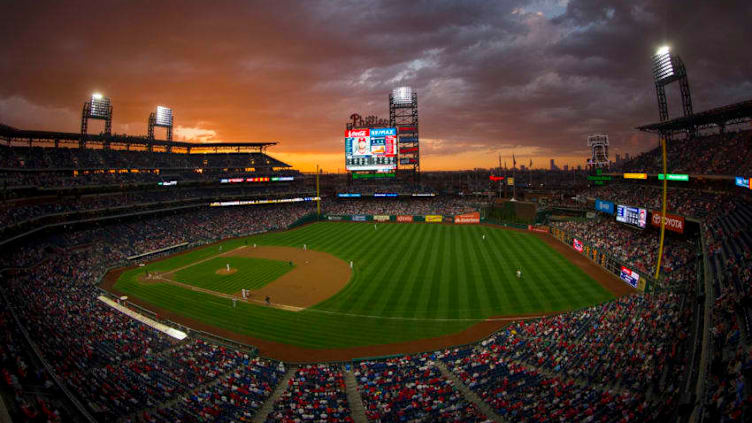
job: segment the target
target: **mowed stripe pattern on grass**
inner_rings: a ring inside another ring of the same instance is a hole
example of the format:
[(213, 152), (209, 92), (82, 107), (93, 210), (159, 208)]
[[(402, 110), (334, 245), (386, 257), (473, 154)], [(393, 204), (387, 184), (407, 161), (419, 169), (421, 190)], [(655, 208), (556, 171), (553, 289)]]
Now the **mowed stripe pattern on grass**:
[[(351, 281), (338, 294), (307, 310), (297, 313), (240, 303), (234, 310), (229, 301), (163, 284), (145, 285), (132, 283), (139, 270), (124, 273), (115, 288), (154, 304), (239, 333), (310, 348), (333, 348), (398, 342), (459, 332), (479, 320), (494, 316), (571, 310), (612, 299), (609, 292), (539, 239), (529, 234), (477, 225), (381, 224), (359, 223), (323, 222), (284, 232), (259, 235), (243, 240), (232, 240), (223, 244), (224, 251), (251, 243), (309, 248), (329, 253), (355, 264)], [(147, 266), (151, 270), (168, 270), (216, 255), (221, 252), (214, 246)], [(523, 279), (516, 279), (516, 269), (522, 269)]]
[[(243, 289), (259, 289), (293, 269), (288, 262), (257, 258), (231, 257), (217, 257), (179, 270), (173, 274), (171, 278), (179, 282), (222, 293), (230, 294), (239, 292)], [(236, 272), (231, 274), (218, 274), (217, 270), (224, 270), (228, 264)]]

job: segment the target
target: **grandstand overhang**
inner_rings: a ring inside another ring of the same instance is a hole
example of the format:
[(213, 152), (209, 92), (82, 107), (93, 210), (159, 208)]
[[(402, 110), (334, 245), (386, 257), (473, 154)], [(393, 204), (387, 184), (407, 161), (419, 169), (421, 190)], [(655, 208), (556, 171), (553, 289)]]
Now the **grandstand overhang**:
[[(87, 135), (87, 147), (102, 148), (122, 147), (124, 149), (133, 149), (153, 151), (155, 146), (161, 147), (166, 151), (178, 150), (188, 153), (199, 151), (210, 153), (264, 153), (267, 148), (276, 145), (278, 142), (232, 142), (196, 143), (177, 141), (158, 140), (137, 136), (98, 134), (100, 135)], [(34, 146), (57, 147), (62, 143), (69, 147), (74, 143), (78, 143), (81, 134), (74, 133), (17, 129), (0, 123), (0, 137), (8, 144)]]
[(668, 135), (695, 130), (699, 130), (714, 127), (718, 127), (723, 128), (729, 125), (739, 124), (752, 121), (752, 100), (745, 101), (712, 109), (686, 116), (684, 116), (670, 120), (640, 126), (635, 129), (642, 131), (652, 133)]

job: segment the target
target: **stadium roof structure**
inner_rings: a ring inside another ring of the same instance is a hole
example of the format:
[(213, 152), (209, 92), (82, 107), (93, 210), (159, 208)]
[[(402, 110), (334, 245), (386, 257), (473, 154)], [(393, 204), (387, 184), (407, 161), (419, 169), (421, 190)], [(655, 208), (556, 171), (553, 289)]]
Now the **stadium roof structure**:
[[(142, 146), (151, 151), (155, 145), (170, 151), (174, 148), (184, 149), (189, 153), (193, 150), (199, 150), (203, 152), (231, 152), (232, 148), (240, 152), (256, 152), (263, 153), (266, 148), (277, 144), (277, 142), (227, 142), (197, 143), (149, 139), (147, 136), (114, 135), (101, 134), (97, 135), (91, 134), (87, 136), (87, 141), (97, 143), (106, 149), (113, 145), (120, 145), (128, 147), (134, 145)], [(4, 140), (9, 144), (13, 143), (17, 144), (22, 143), (30, 145), (36, 141), (40, 142), (47, 141), (57, 147), (61, 141), (65, 143), (78, 142), (81, 138), (81, 134), (77, 133), (17, 129), (0, 123), (0, 139)]]
[(662, 122), (654, 123), (635, 128), (645, 132), (669, 134), (696, 129), (703, 129), (714, 126), (722, 127), (729, 125), (752, 121), (752, 100), (747, 100), (741, 102), (704, 111)]

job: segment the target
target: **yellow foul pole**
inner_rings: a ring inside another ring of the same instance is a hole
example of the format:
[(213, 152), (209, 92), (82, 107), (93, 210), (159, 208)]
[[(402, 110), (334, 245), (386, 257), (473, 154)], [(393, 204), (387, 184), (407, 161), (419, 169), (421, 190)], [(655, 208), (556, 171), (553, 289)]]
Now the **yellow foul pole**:
[(655, 274), (656, 281), (659, 279), (660, 271), (662, 256), (664, 241), (666, 214), (667, 190), (667, 168), (666, 145), (667, 143), (665, 135), (661, 135), (662, 154), (663, 174), (662, 207), (662, 217), (660, 221), (660, 234), (659, 249)]
[[(319, 183), (319, 167), (317, 164), (316, 171), (316, 198), (320, 198)], [(317, 206), (317, 216), (320, 216), (320, 199), (316, 200)]]

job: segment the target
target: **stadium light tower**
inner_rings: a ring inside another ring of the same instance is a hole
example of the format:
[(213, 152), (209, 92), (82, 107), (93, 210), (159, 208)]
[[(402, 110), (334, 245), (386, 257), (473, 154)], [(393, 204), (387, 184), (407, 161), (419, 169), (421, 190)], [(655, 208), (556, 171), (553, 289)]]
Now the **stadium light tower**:
[(410, 87), (403, 86), (394, 89), (389, 96), (390, 126), (397, 128), (399, 156), (399, 168), (405, 169), (412, 172), (413, 179), (417, 182), (420, 172), (420, 166), (419, 127), (417, 95)]
[(660, 46), (653, 57), (653, 72), (658, 102), (659, 112), (659, 117), (661, 122), (669, 120), (667, 101), (665, 91), (665, 86), (675, 81), (679, 81), (684, 116), (689, 116), (693, 114), (693, 110), (689, 84), (686, 69), (683, 62), (680, 57), (671, 53), (669, 46)]
[(88, 127), (88, 120), (91, 119), (104, 120), (105, 122), (104, 134), (108, 136), (111, 135), (112, 117), (113, 108), (109, 98), (104, 96), (100, 93), (93, 93), (90, 100), (84, 103), (82, 113), (80, 147), (85, 146)]
[(166, 141), (172, 141), (173, 119), (173, 113), (171, 108), (161, 106), (157, 106), (155, 112), (150, 113), (148, 124), (148, 139), (154, 140), (154, 128), (157, 126), (166, 128)]

